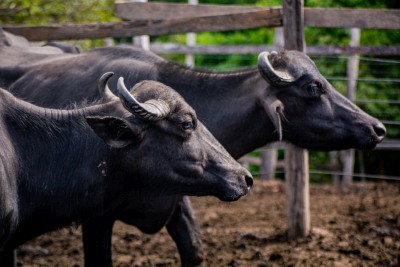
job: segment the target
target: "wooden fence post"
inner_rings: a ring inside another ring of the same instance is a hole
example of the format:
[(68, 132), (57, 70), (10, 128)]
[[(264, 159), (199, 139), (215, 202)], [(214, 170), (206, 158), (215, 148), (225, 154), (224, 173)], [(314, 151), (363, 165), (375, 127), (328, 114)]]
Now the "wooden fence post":
[[(305, 237), (309, 234), (310, 228), (309, 193), (308, 151), (288, 144), (285, 150), (285, 169), (286, 193), (288, 216), (288, 234), (289, 238)], [(284, 33), (285, 49), (305, 51), (304, 32), (304, 5), (303, 0), (282, 0)]]
[[(348, 76), (347, 85), (347, 96), (351, 101), (355, 101), (356, 95), (356, 90), (358, 74), (359, 66), (359, 56), (356, 54), (349, 56), (347, 64), (347, 78)], [(351, 149), (343, 151), (343, 174), (344, 172), (342, 183), (344, 185), (352, 183), (352, 179), (354, 167), (354, 156), (355, 152), (354, 149)], [(350, 46), (359, 46), (360, 40), (360, 28), (351, 28), (350, 37), (351, 35), (350, 42)]]
[[(186, 39), (187, 37), (186, 43), (188, 46), (192, 46), (196, 45), (196, 33), (190, 32), (186, 34)], [(195, 55), (192, 53), (187, 53), (185, 57), (185, 64), (193, 67), (195, 64)], [(198, 5), (198, 0), (188, 0), (188, 4), (193, 5)]]
[[(330, 163), (334, 168), (334, 170), (337, 170), (337, 168), (336, 168), (339, 164), (338, 156), (340, 156), (340, 152), (339, 154), (338, 151), (330, 151), (329, 154), (330, 159)], [(340, 180), (341, 176), (337, 174), (332, 174), (332, 180), (334, 185), (339, 186), (340, 184)]]
[(308, 151), (287, 143), (285, 150), (285, 170), (286, 190), (286, 194), (288, 217), (288, 234), (289, 238), (296, 238), (308, 236), (310, 229), (310, 218), (309, 195), (309, 180), (308, 157)]
[(114, 46), (114, 39), (111, 37), (106, 37), (108, 38), (104, 38), (104, 45), (105, 47), (109, 47)]
[[(147, 35), (142, 35), (140, 36), (134, 36), (132, 39), (133, 46), (134, 45), (140, 47), (145, 50), (148, 51), (150, 50), (150, 37)], [(147, 2), (147, 0), (129, 0), (127, 1), (134, 2)]]
[[(264, 146), (261, 150), (260, 178), (263, 180), (272, 180), (274, 177), (277, 163), (277, 159), (278, 155), (277, 150), (275, 147)], [(283, 48), (284, 44), (283, 35), (283, 29), (280, 27), (276, 28), (275, 27), (274, 43), (275, 49), (279, 51)]]
[(262, 148), (261, 149), (261, 154), (260, 175), (260, 179), (265, 180), (270, 180), (274, 179), (274, 177), (277, 161), (277, 149), (275, 148), (270, 148), (264, 147)]

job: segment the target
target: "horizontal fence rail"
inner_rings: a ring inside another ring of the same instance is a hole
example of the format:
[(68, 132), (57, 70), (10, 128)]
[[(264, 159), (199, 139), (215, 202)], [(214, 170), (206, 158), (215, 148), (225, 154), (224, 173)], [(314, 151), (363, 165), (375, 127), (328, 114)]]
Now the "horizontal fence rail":
[[(283, 27), (283, 19), (282, 8), (260, 8), (241, 6), (232, 7), (222, 5), (218, 8), (201, 5), (173, 4), (174, 8), (166, 8), (172, 4), (164, 3), (124, 3), (132, 8), (135, 12), (122, 13), (123, 8), (117, 8), (121, 4), (116, 4), (117, 15), (130, 21), (103, 23), (77, 24), (63, 24), (40, 26), (2, 26), (5, 30), (15, 34), (24, 36), (31, 41), (54, 40), (89, 39), (112, 37), (128, 37), (144, 35), (154, 36), (168, 34), (175, 34), (191, 32), (210, 32), (248, 29), (264, 27)], [(383, 29), (400, 29), (400, 10), (352, 9), (324, 8), (304, 8), (304, 26), (313, 27), (332, 27), (349, 28), (353, 27)], [(172, 12), (179, 6), (180, 11), (173, 16), (166, 13), (164, 18), (153, 14), (157, 9), (151, 7), (157, 4)], [(196, 14), (188, 18), (184, 13)], [(215, 8), (213, 12), (208, 10)]]
[[(223, 16), (233, 14), (266, 10), (266, 7), (243, 6), (221, 5), (193, 5), (170, 3), (139, 3), (117, 2), (115, 6), (115, 15), (126, 20), (166, 19), (183, 18), (191, 18), (213, 16)], [(304, 8), (304, 26), (312, 27), (337, 28), (351, 28), (355, 27), (360, 28), (397, 29), (400, 27), (400, 10), (392, 10), (366, 9), (330, 8)], [(281, 20), (284, 14), (280, 10)], [(277, 10), (282, 8), (274, 8)]]
[[(186, 53), (200, 54), (258, 54), (264, 51), (280, 50), (281, 48), (271, 45), (209, 45), (201, 46), (203, 45), (191, 46), (168, 43), (160, 44), (154, 43), (150, 45), (150, 49), (154, 52), (160, 54), (188, 54)], [(400, 46), (360, 46), (356, 47), (348, 46), (307, 46), (307, 54), (312, 55), (352, 55), (356, 54), (365, 55), (374, 55), (385, 56), (400, 55)]]
[(40, 26), (3, 26), (4, 30), (23, 36), (31, 41), (52, 40), (89, 39), (112, 37), (128, 37), (144, 35), (152, 36), (184, 33), (191, 32), (209, 32), (235, 30), (265, 27), (275, 27), (282, 26), (282, 10), (278, 8), (264, 10), (217, 16), (198, 17), (190, 18), (182, 18), (158, 20), (142, 20), (128, 21), (109, 23), (71, 24), (64, 24)]
[(191, 5), (179, 3), (141, 2), (136, 3), (119, 1), (115, 5), (115, 16), (125, 20), (146, 20), (151, 19), (158, 20), (182, 18), (206, 17), (211, 16), (219, 16), (242, 13), (252, 11), (266, 10), (262, 7), (230, 5), (206, 4)]

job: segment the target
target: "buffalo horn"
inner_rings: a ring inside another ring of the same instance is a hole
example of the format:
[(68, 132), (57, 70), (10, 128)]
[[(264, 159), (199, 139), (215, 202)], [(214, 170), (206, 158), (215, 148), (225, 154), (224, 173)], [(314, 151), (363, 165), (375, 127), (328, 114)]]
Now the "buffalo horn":
[(293, 83), (296, 80), (287, 72), (276, 70), (273, 68), (269, 60), (269, 55), (274, 55), (278, 54), (274, 51), (275, 52), (271, 52), (271, 54), (267, 52), (263, 52), (259, 54), (258, 59), (258, 67), (263, 77), (268, 80), (274, 85), (280, 87), (287, 86)]
[(101, 97), (106, 100), (112, 99), (115, 96), (109, 88), (108, 85), (108, 83), (109, 79), (115, 74), (112, 72), (105, 72), (100, 78), (98, 82), (98, 89)]
[(141, 103), (135, 99), (125, 86), (123, 77), (120, 77), (118, 81), (117, 88), (119, 97), (122, 103), (127, 110), (136, 115), (141, 119), (147, 121), (157, 121), (162, 119), (166, 117), (169, 113), (170, 109), (168, 105), (164, 101), (160, 100), (156, 100), (152, 99), (145, 102), (146, 103)]

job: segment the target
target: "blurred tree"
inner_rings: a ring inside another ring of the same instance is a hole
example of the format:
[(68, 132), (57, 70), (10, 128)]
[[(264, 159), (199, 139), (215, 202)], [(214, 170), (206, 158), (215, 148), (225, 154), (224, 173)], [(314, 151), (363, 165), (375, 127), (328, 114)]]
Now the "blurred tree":
[(87, 0), (83, 1), (77, 0), (62, 1), (58, 0), (2, 0), (0, 3), (0, 22), (3, 24), (16, 24), (39, 25), (55, 23), (67, 23), (88, 22), (111, 21), (116, 19), (113, 16), (113, 8), (114, 0)]

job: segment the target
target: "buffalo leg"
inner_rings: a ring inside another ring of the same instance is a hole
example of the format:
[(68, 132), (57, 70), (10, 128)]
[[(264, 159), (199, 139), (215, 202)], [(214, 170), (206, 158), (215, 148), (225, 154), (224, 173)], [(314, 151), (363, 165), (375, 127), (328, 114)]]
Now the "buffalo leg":
[(89, 220), (82, 225), (82, 233), (84, 252), (84, 257), (85, 267), (112, 267), (112, 257), (111, 244), (112, 230), (115, 220), (113, 216), (104, 216), (102, 217), (97, 217)]
[(199, 229), (189, 198), (185, 196), (179, 203), (170, 220), (167, 225), (167, 229), (169, 233), (174, 240), (176, 244), (181, 258), (181, 262), (182, 266), (186, 267), (193, 266), (201, 266), (203, 259), (202, 251), (201, 246), (201, 241)]

